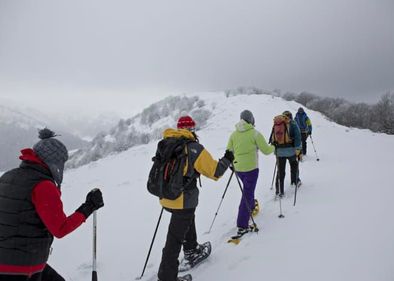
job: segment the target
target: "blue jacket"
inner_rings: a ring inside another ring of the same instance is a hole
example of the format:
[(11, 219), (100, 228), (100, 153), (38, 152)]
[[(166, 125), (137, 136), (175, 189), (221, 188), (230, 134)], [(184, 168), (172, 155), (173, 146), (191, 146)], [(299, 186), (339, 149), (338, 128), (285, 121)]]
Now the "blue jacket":
[(286, 147), (280, 147), (276, 148), (276, 156), (279, 157), (291, 157), (296, 155), (296, 150), (300, 150), (302, 149), (301, 136), (300, 130), (297, 124), (294, 120), (290, 120), (290, 129), (289, 134), (290, 138), (294, 140), (294, 146)]
[(309, 118), (305, 112), (299, 113), (301, 112), (297, 112), (296, 117), (295, 115), (295, 120), (301, 131), (303, 133), (311, 134), (312, 132), (312, 126), (311, 122)]

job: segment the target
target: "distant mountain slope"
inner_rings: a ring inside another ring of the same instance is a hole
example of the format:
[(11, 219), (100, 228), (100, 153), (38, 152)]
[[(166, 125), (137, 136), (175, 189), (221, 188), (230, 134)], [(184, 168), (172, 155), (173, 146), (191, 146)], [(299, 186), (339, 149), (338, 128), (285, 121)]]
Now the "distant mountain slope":
[(103, 112), (99, 114), (91, 114), (84, 112), (79, 112), (75, 113), (71, 112), (64, 112), (61, 114), (51, 115), (52, 120), (56, 121), (59, 128), (82, 138), (86, 140), (91, 141), (95, 136), (101, 132), (106, 131), (113, 127), (118, 123), (121, 118), (117, 113), (111, 112)]
[(86, 148), (80, 149), (73, 154), (71, 158), (67, 163), (67, 168), (73, 168), (90, 163), (114, 153), (118, 153), (126, 150), (136, 145), (145, 144), (160, 137), (163, 130), (169, 127), (173, 127), (180, 115), (184, 112), (191, 115), (196, 121), (198, 127), (203, 127), (210, 116), (212, 109), (211, 105), (206, 104), (203, 100), (196, 96), (171, 96), (153, 104), (135, 116), (126, 120), (121, 119), (118, 124), (107, 132), (100, 133), (94, 138)]
[(48, 122), (40, 120), (32, 115), (17, 110), (6, 106), (0, 105), (0, 172), (17, 166), (20, 161), (18, 158), (21, 149), (31, 146), (38, 141), (38, 128), (42, 128), (47, 126), (52, 129), (58, 134), (62, 136), (58, 138), (63, 141), (68, 148), (70, 150), (82, 147), (87, 144), (82, 139), (66, 132), (60, 130), (56, 130), (56, 127), (52, 127), (50, 121)]

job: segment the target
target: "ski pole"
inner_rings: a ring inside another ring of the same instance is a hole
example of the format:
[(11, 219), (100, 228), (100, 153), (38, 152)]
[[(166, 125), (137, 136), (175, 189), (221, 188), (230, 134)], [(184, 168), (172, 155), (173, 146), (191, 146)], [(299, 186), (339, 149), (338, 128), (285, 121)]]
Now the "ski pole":
[(98, 280), (97, 271), (97, 211), (94, 211), (93, 214), (93, 255), (92, 274), (92, 281), (96, 281)]
[(220, 208), (224, 199), (226, 193), (232, 178), (234, 174), (234, 168), (232, 168), (232, 172), (229, 179), (223, 194), (221, 200), (214, 217), (210, 227), (208, 231), (204, 234), (208, 234), (210, 233), (217, 216)]
[(279, 195), (279, 203), (280, 209), (280, 213), (278, 217), (280, 218), (284, 218), (285, 217), (282, 213), (282, 211), (281, 198)]
[(247, 208), (255, 230), (253, 231), (258, 232), (259, 230), (256, 223), (255, 223), (254, 219), (252, 215), (252, 211), (248, 201), (244, 193), (244, 189), (242, 187), (241, 183), (237, 174), (238, 173), (235, 173), (238, 184), (240, 188), (242, 194), (242, 198), (245, 202)]
[(320, 160), (316, 151), (312, 136), (311, 134), (310, 137), (314, 151), (316, 156), (316, 160), (319, 161)]
[(157, 232), (162, 216), (164, 208), (162, 208), (160, 214), (156, 227), (152, 240), (150, 246), (146, 259), (141, 275), (141, 276), (136, 278), (136, 280), (141, 280), (141, 279), (143, 276), (149, 259), (154, 242)]
[(295, 187), (294, 202), (293, 206), (297, 205), (296, 204), (296, 201), (297, 193), (299, 182), (299, 161), (295, 160), (297, 161), (297, 175)]
[[(285, 217), (282, 212), (281, 196), (279, 196), (279, 200), (280, 214), (278, 216), (279, 218), (283, 218)], [(281, 185), (280, 175), (278, 176), (277, 174), (278, 179), (276, 180), (278, 180), (279, 190)]]
[(275, 169), (274, 167), (274, 169), (272, 181), (270, 190), (271, 189), (272, 191), (273, 188), (274, 180), (277, 168), (277, 163), (278, 161), (276, 157)]

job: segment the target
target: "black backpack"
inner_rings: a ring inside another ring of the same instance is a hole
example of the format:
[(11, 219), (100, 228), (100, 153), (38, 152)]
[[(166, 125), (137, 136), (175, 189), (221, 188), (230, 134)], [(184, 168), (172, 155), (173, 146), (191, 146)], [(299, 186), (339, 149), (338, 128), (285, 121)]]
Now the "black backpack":
[(187, 159), (186, 144), (194, 141), (186, 138), (165, 138), (159, 142), (157, 148), (155, 156), (152, 159), (153, 165), (150, 171), (147, 186), (148, 191), (152, 194), (158, 197), (173, 200), (180, 196), (190, 182), (185, 182), (185, 178), (183, 174)]

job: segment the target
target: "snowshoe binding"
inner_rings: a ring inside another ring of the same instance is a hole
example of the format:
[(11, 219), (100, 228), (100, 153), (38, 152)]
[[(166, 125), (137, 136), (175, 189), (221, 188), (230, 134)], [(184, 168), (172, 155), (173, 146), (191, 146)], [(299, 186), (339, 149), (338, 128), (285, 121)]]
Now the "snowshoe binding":
[[(192, 281), (192, 275), (190, 274), (189, 274), (182, 276), (178, 276), (177, 279), (177, 281)], [(158, 281), (161, 281), (159, 278)]]
[(177, 278), (177, 281), (192, 281), (192, 275), (188, 274)]
[(232, 236), (227, 242), (229, 243), (233, 243), (233, 244), (237, 245), (241, 242), (241, 238), (246, 234), (252, 232), (258, 232), (259, 230), (257, 226), (255, 225), (251, 225), (247, 228), (238, 228), (237, 235)]
[(202, 244), (199, 244), (196, 248), (196, 249), (184, 251), (184, 257), (181, 261), (178, 270), (179, 272), (183, 272), (191, 269), (202, 262), (207, 259), (211, 252), (211, 244), (209, 241)]

